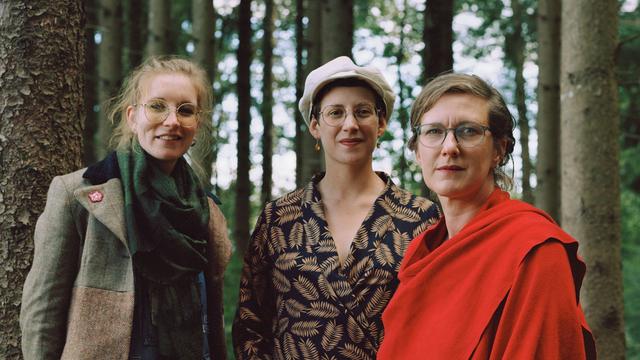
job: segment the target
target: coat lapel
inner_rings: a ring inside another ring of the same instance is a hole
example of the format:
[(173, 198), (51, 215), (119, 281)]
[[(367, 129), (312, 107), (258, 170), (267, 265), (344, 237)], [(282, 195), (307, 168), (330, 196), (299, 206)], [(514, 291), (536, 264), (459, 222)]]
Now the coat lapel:
[(110, 230), (128, 249), (128, 244), (126, 236), (126, 226), (123, 209), (124, 205), (121, 180), (114, 178), (102, 184), (82, 187), (74, 191), (74, 195), (77, 201), (93, 216)]

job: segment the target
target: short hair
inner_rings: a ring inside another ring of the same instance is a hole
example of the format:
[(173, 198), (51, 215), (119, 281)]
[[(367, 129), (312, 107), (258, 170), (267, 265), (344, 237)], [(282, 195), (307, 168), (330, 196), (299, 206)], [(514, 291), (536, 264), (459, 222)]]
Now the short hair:
[(312, 109), (311, 114), (312, 118), (318, 119), (320, 111), (320, 104), (323, 98), (333, 89), (339, 87), (362, 87), (370, 90), (374, 94), (375, 102), (375, 107), (380, 110), (380, 117), (384, 117), (387, 121), (386, 106), (382, 97), (371, 85), (362, 79), (354, 78), (339, 78), (327, 84), (317, 92), (312, 102)]
[(496, 148), (501, 140), (506, 140), (505, 152), (500, 162), (494, 172), (494, 179), (501, 188), (506, 190), (512, 187), (513, 179), (502, 170), (511, 158), (515, 143), (513, 132), (514, 126), (514, 120), (501, 94), (493, 87), (476, 75), (449, 73), (437, 77), (430, 81), (422, 90), (412, 105), (410, 119), (413, 132), (407, 146), (414, 152), (417, 147), (417, 133), (416, 129), (420, 124), (422, 116), (432, 108), (441, 97), (447, 94), (468, 94), (479, 97), (487, 101), (489, 105), (488, 117), (490, 129)]
[[(212, 127), (210, 119), (213, 99), (212, 87), (205, 70), (200, 66), (189, 60), (172, 56), (152, 56), (147, 59), (126, 77), (118, 94), (107, 102), (105, 111), (109, 119), (115, 126), (110, 142), (110, 147), (123, 151), (131, 150), (132, 141), (137, 138), (127, 123), (127, 108), (139, 102), (143, 93), (143, 88), (150, 77), (160, 74), (176, 73), (185, 75), (190, 79), (196, 91), (197, 99), (197, 105), (201, 111), (200, 119), (195, 137), (195, 144), (192, 148), (191, 152), (202, 152), (210, 149), (213, 140), (210, 135)], [(199, 163), (198, 159), (191, 157), (191, 165), (202, 183), (207, 185), (211, 179), (204, 179), (204, 164)]]

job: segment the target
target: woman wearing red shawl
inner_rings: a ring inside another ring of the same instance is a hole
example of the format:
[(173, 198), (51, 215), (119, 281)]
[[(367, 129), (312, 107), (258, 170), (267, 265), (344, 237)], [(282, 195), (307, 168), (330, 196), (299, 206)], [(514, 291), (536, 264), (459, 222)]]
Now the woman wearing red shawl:
[(399, 271), (400, 285), (383, 314), (385, 335), (377, 359), (595, 359), (595, 345), (579, 302), (579, 291), (586, 267), (577, 254), (578, 243), (558, 226), (546, 213), (527, 204), (510, 198), (506, 191), (511, 185), (511, 180), (501, 169), (508, 161), (514, 147), (513, 120), (501, 95), (492, 87), (475, 75), (447, 74), (434, 79), (424, 88), (412, 107), (411, 120), (415, 132), (408, 145), (415, 153), (426, 184), (438, 197), (444, 217), (412, 241)]

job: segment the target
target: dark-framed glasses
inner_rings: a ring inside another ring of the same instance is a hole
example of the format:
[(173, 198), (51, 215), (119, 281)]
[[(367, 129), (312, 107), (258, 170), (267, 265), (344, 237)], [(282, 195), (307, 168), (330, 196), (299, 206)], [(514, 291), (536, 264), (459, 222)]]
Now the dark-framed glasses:
[(176, 107), (171, 106), (165, 101), (161, 99), (153, 99), (143, 104), (134, 104), (134, 106), (143, 106), (145, 115), (148, 121), (152, 123), (157, 124), (164, 122), (172, 111), (176, 112), (176, 117), (181, 126), (186, 127), (194, 127), (197, 125), (199, 118), (201, 112), (196, 104), (190, 103), (183, 103)]
[[(349, 113), (343, 105), (327, 105), (320, 113), (320, 118), (328, 125), (336, 127), (342, 125)], [(374, 122), (378, 120), (379, 109), (377, 109), (371, 105), (359, 105), (350, 112), (357, 122), (361, 124)]]
[(426, 147), (434, 148), (442, 145), (449, 131), (453, 132), (456, 142), (462, 147), (469, 148), (474, 147), (482, 143), (485, 136), (485, 132), (490, 130), (490, 128), (476, 123), (463, 123), (454, 128), (447, 128), (440, 124), (423, 124), (415, 127), (414, 131), (416, 132), (419, 142)]

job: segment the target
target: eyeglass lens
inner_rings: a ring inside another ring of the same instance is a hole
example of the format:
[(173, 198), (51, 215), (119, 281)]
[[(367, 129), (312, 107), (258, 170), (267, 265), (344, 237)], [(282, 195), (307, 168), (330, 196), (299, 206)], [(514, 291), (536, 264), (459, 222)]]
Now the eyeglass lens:
[[(321, 117), (328, 125), (335, 126), (342, 125), (349, 113), (342, 105), (328, 105), (321, 112)], [(368, 105), (362, 105), (353, 109), (351, 113), (359, 123), (365, 123), (370, 121), (377, 120), (377, 112), (374, 106)]]
[[(172, 110), (170, 105), (163, 100), (155, 99), (144, 104), (145, 114), (148, 120), (154, 123), (160, 123), (166, 120)], [(183, 103), (176, 108), (175, 110), (178, 120), (182, 126), (191, 127), (196, 125), (198, 118), (198, 110), (196, 105), (191, 103)]]
[(488, 128), (479, 124), (467, 123), (458, 126), (454, 128), (446, 128), (439, 124), (424, 124), (419, 126), (418, 132), (420, 141), (424, 146), (431, 147), (438, 147), (443, 143), (449, 131), (452, 131), (456, 140), (461, 147), (473, 147), (479, 145), (483, 140), (485, 132)]

